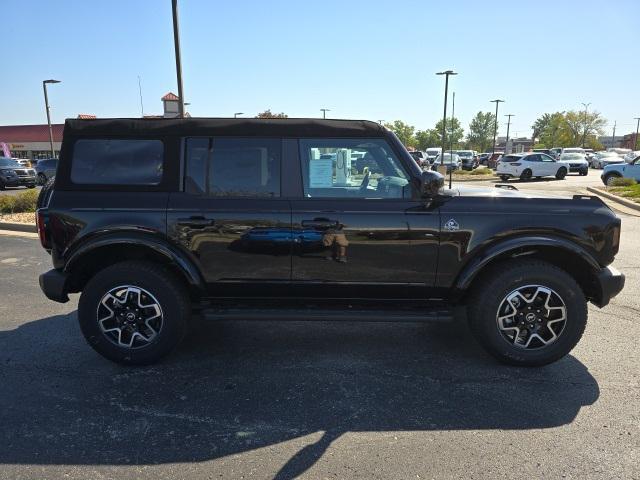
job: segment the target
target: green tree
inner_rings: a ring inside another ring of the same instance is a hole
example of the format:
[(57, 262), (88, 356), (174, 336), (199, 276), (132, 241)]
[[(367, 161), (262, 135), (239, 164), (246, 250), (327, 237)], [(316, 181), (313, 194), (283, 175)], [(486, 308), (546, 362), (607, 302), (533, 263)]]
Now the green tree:
[(441, 146), (441, 133), (439, 133), (434, 129), (428, 129), (426, 130), (420, 130), (415, 133), (416, 140), (418, 149), (423, 151), (428, 148)]
[(469, 127), (469, 132), (467, 135), (468, 148), (482, 152), (486, 152), (492, 144), (495, 125), (495, 114), (488, 112), (483, 112), (479, 111), (471, 121)]
[(566, 130), (564, 127), (564, 112), (556, 112), (554, 113), (545, 113), (535, 121), (533, 127), (532, 125), (534, 139), (537, 139), (540, 144), (544, 144), (548, 148), (568, 146), (564, 143), (570, 143), (570, 140), (566, 136)]
[(592, 137), (596, 137), (603, 134), (606, 121), (599, 112), (569, 111), (564, 114), (564, 122), (563, 127), (567, 138), (570, 144), (565, 146), (580, 146), (586, 143), (587, 138)]
[(415, 135), (415, 127), (411, 126), (400, 120), (396, 120), (392, 123), (386, 123), (385, 125), (389, 130), (393, 131), (401, 142), (407, 147), (414, 147), (418, 144)]
[[(456, 118), (446, 118), (446, 127), (445, 140), (446, 150), (450, 149), (455, 149), (460, 146), (460, 142), (464, 136), (464, 131), (458, 119)], [(440, 139), (438, 143), (441, 146), (442, 142), (443, 120), (441, 118), (437, 123), (434, 129), (439, 134)]]
[(281, 112), (276, 114), (272, 113), (270, 109), (268, 109), (263, 112), (257, 114), (255, 118), (269, 119), (273, 119), (277, 118), (280, 119), (284, 118), (288, 118), (288, 115), (285, 114)]

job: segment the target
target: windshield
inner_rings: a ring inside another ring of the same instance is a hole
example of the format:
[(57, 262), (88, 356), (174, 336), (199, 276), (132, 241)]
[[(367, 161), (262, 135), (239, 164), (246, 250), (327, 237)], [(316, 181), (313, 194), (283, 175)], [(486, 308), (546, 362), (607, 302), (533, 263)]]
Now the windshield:
[(459, 151), (457, 152), (456, 152), (458, 156), (466, 158), (473, 157), (473, 152), (471, 151)]
[(561, 155), (561, 159), (568, 160), (581, 160), (585, 157), (582, 154), (578, 153), (566, 153)]
[(442, 159), (443, 155), (439, 155), (436, 160), (436, 162), (441, 163), (455, 163), (459, 161), (459, 158), (457, 154), (444, 153), (444, 160)]
[(10, 158), (4, 157), (0, 157), (0, 167), (20, 167), (19, 163)]
[(601, 157), (619, 157), (617, 156), (619, 155), (614, 152), (605, 152), (600, 154)]

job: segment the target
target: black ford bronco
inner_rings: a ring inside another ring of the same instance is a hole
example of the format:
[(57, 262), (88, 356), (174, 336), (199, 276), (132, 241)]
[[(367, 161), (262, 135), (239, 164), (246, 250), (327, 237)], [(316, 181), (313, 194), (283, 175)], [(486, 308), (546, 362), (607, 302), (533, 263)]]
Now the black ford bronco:
[(170, 352), (186, 334), (192, 314), (211, 319), (287, 319), (381, 321), (451, 320), (454, 306), (466, 306), (469, 325), (477, 340), (498, 359), (511, 364), (530, 366), (549, 364), (567, 354), (579, 341), (587, 322), (587, 301), (603, 308), (624, 286), (624, 276), (609, 266), (618, 252), (621, 220), (597, 197), (534, 198), (506, 189), (444, 189), (441, 174), (422, 171), (393, 133), (374, 122), (301, 119), (189, 119), (132, 119), (66, 120), (57, 177), (41, 193), (37, 218), (41, 244), (51, 255), (54, 268), (40, 276), (40, 285), (47, 298), (66, 303), (69, 293), (81, 292), (78, 308), (79, 325), (90, 346), (109, 359), (126, 364), (151, 364)]

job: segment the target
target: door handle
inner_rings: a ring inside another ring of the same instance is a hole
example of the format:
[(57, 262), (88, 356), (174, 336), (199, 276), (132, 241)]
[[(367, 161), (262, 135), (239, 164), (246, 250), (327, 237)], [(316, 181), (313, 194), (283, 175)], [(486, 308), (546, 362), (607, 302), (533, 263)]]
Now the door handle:
[(204, 228), (208, 226), (212, 226), (216, 223), (214, 219), (208, 219), (204, 217), (198, 216), (194, 216), (187, 218), (181, 218), (177, 220), (177, 224), (181, 226), (185, 226), (193, 228)]

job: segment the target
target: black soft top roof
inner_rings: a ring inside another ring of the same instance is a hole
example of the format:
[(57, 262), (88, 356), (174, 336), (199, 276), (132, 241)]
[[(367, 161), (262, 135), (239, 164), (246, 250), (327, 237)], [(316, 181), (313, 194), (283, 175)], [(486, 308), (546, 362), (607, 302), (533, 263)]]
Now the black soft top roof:
[(216, 118), (194, 118), (176, 119), (154, 118), (120, 118), (116, 119), (67, 119), (65, 123), (64, 136), (168, 136), (209, 136), (213, 135), (238, 136), (321, 137), (383, 137), (388, 130), (377, 123), (363, 120), (294, 119)]

